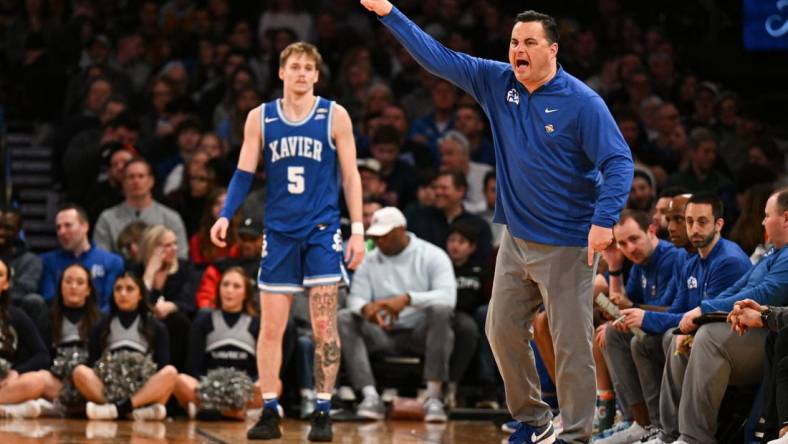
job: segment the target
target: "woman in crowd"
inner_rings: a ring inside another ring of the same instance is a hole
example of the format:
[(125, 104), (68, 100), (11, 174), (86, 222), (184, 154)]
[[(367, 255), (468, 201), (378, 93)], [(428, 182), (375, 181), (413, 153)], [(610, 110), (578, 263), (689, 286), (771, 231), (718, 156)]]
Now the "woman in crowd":
[(10, 304), (8, 291), (10, 284), (10, 269), (6, 262), (0, 259), (0, 417), (37, 417), (41, 411), (41, 407), (35, 400), (42, 395), (44, 387), (43, 381), (35, 371), (45, 368), (49, 362), (49, 355), (36, 327), (24, 312)]
[[(80, 365), (75, 368), (73, 375), (74, 384), (87, 401), (86, 414), (89, 419), (114, 419), (126, 417), (130, 415), (135, 419), (161, 420), (167, 416), (165, 405), (174, 388), (178, 370), (169, 364), (170, 345), (166, 328), (152, 313), (146, 301), (147, 291), (141, 279), (129, 272), (125, 272), (115, 281), (109, 314), (105, 315), (93, 329), (90, 336), (88, 364), (92, 365), (97, 363), (101, 357), (104, 363), (106, 358), (118, 356), (123, 351), (137, 353), (154, 361), (156, 370), (139, 389), (129, 396), (121, 399), (109, 399), (106, 392), (105, 381), (99, 377), (97, 370), (86, 365)], [(142, 372), (140, 368), (125, 369), (129, 372)], [(138, 366), (144, 366), (144, 360), (140, 360)], [(118, 384), (117, 378), (113, 383)]]
[(177, 253), (178, 247), (175, 232), (162, 225), (155, 225), (147, 229), (143, 236), (141, 246), (142, 266), (137, 274), (141, 275), (149, 297), (145, 302), (150, 304), (153, 315), (165, 325), (168, 331), (171, 345), (170, 363), (180, 371), (185, 369), (186, 351), (188, 347), (188, 335), (190, 320), (196, 310), (194, 296), (199, 279), (195, 277), (194, 268), (188, 260), (178, 259)]
[[(198, 392), (198, 378), (205, 377), (210, 370), (221, 368), (232, 368), (241, 372), (248, 376), (250, 381), (257, 381), (256, 358), (256, 340), (259, 329), (259, 321), (253, 303), (256, 292), (251, 280), (242, 267), (231, 267), (224, 272), (218, 286), (215, 302), (216, 309), (201, 312), (195, 320), (190, 331), (189, 354), (187, 372), (179, 375), (175, 390), (175, 395), (180, 403), (189, 413), (190, 417), (194, 418), (199, 410), (205, 410)], [(245, 416), (245, 407), (259, 408), (261, 404), (260, 392), (256, 382), (253, 392), (248, 394), (253, 397), (241, 408), (222, 406), (217, 412), (223, 417), (243, 420)]]

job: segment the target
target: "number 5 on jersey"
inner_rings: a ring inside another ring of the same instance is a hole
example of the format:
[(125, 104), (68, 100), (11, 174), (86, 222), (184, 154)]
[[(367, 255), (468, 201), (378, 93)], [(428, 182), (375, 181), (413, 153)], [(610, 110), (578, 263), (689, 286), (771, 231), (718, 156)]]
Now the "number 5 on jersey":
[(288, 179), (288, 191), (292, 194), (303, 194), (305, 188), (304, 183), (304, 166), (290, 166), (287, 173)]

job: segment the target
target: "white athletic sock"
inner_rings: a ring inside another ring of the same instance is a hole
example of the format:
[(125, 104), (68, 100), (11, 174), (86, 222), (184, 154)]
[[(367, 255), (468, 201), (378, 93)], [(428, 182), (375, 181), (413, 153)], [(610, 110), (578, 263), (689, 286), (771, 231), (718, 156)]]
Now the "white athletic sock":
[(86, 402), (86, 416), (90, 419), (98, 420), (102, 420), (117, 419), (118, 415), (117, 407), (113, 404), (99, 404), (91, 402)]
[(39, 398), (33, 401), (37, 403), (41, 410), (41, 415), (46, 416), (61, 416), (63, 413), (63, 409), (62, 405), (58, 402), (51, 402), (44, 398)]
[(30, 400), (15, 404), (8, 404), (0, 405), (0, 417), (21, 418), (34, 418), (39, 416), (42, 410), (35, 400)]
[(164, 405), (156, 403), (158, 404), (153, 404), (143, 407), (132, 410), (132, 415), (133, 419), (138, 420), (162, 420), (166, 418), (167, 411)]

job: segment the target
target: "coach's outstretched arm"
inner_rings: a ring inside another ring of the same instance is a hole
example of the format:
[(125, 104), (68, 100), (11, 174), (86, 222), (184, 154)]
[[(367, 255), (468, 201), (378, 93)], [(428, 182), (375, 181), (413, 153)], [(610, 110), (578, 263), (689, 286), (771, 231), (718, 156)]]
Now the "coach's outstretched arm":
[(243, 202), (251, 186), (258, 163), (261, 147), (260, 116), (261, 108), (257, 107), (248, 112), (244, 130), (244, 137), (237, 167), (228, 187), (226, 199), (219, 218), (210, 229), (210, 236), (213, 243), (220, 247), (226, 247), (226, 237), (229, 221)]
[(376, 13), (382, 22), (417, 61), (423, 67), (433, 74), (448, 80), (472, 95), (478, 100), (482, 72), (487, 64), (496, 63), (491, 61), (475, 57), (448, 49), (425, 32), (403, 14), (387, 0), (361, 0), (361, 4), (369, 10)]

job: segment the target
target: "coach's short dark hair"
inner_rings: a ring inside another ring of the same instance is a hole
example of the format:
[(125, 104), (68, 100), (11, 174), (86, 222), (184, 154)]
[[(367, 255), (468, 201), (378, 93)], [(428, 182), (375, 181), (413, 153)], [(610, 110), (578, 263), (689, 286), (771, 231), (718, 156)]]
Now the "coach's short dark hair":
[(723, 218), (724, 207), (720, 198), (715, 194), (708, 192), (701, 192), (692, 195), (687, 203), (687, 207), (685, 207), (685, 211), (689, 204), (702, 204), (711, 205), (713, 214), (715, 221)]
[(625, 209), (621, 212), (619, 220), (617, 225), (622, 226), (627, 220), (631, 220), (635, 221), (642, 231), (647, 232), (652, 222), (651, 218), (645, 212), (638, 210)]
[(550, 44), (557, 43), (559, 42), (559, 35), (557, 23), (553, 17), (548, 15), (531, 10), (527, 10), (518, 14), (516, 17), (517, 22), (539, 22), (542, 24), (546, 38)]

